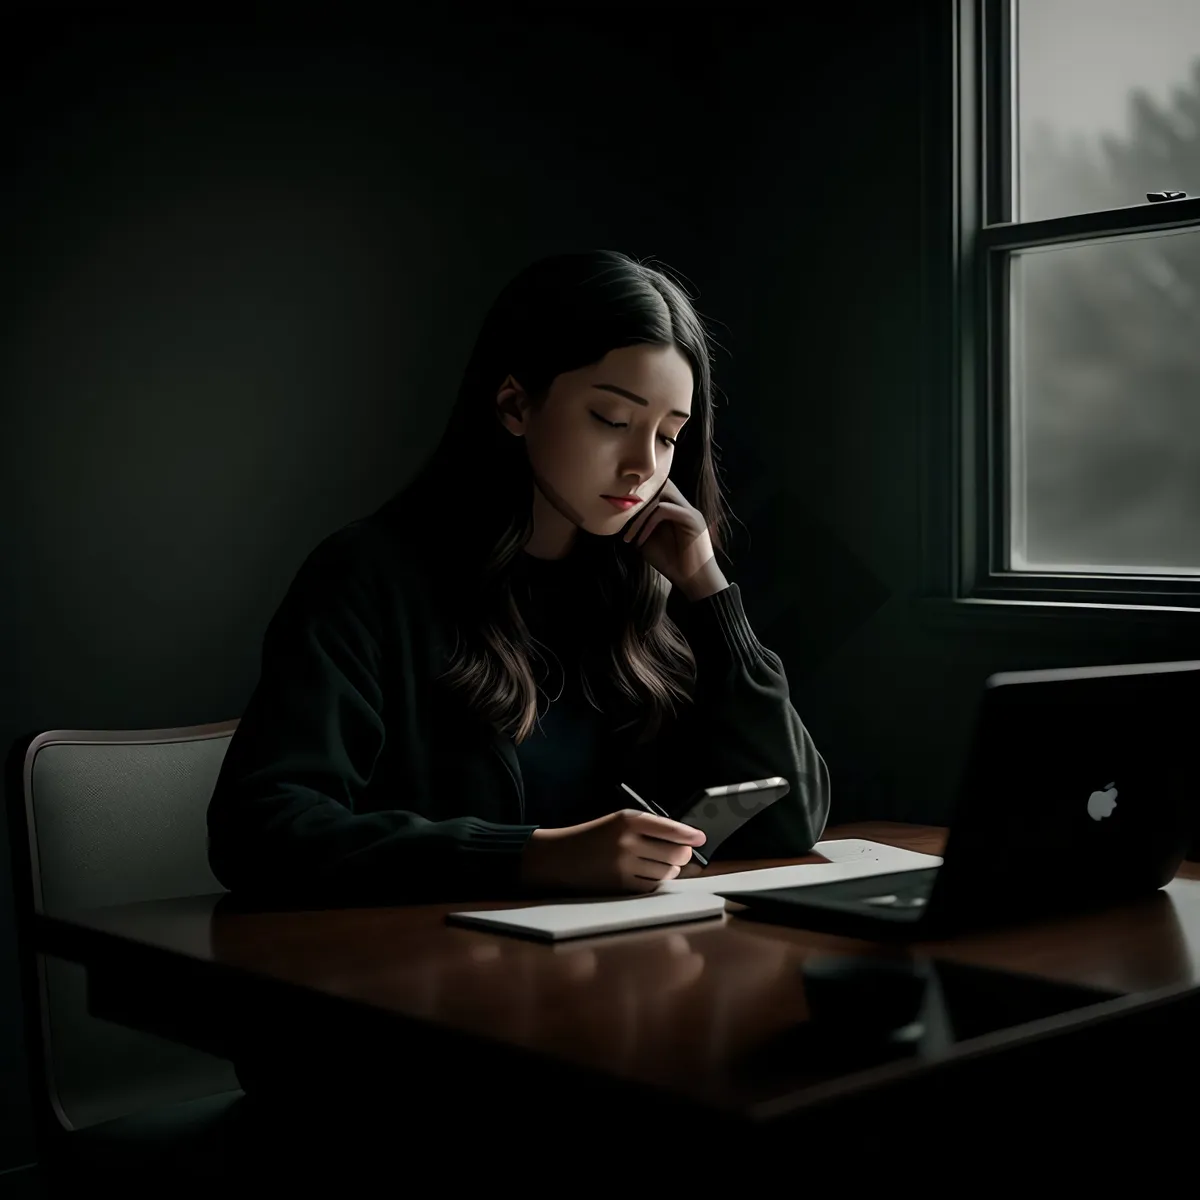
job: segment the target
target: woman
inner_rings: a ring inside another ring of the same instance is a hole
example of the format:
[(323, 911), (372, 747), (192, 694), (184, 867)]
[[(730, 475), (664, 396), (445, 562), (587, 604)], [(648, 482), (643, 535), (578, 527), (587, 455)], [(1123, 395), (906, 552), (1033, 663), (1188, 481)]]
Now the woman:
[(261, 677), (231, 742), (209, 807), (209, 860), (218, 879), (236, 896), (330, 904), (389, 904), (554, 892), (648, 891), (678, 874), (704, 835), (677, 821), (628, 808), (620, 782), (679, 817), (696, 789), (782, 774), (792, 790), (721, 845), (717, 858), (785, 857), (806, 854), (824, 829), (830, 802), (829, 772), (792, 705), (781, 660), (758, 643), (717, 558), (727, 521), (714, 465), (712, 388), (707, 334), (687, 297), (668, 276), (613, 251), (553, 256), (531, 265), (503, 290), (483, 322), (444, 438), (418, 478), (376, 512), (331, 534), (305, 560), (265, 634)]

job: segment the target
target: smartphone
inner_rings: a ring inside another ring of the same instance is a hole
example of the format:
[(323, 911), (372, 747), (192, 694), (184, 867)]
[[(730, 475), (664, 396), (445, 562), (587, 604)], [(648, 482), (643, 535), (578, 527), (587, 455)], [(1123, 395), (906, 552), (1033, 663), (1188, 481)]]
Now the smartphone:
[(776, 776), (753, 781), (702, 789), (692, 796), (683, 815), (677, 818), (682, 823), (699, 829), (707, 835), (701, 852), (693, 849), (694, 856), (705, 866), (717, 848), (746, 822), (789, 792), (791, 786), (785, 778)]

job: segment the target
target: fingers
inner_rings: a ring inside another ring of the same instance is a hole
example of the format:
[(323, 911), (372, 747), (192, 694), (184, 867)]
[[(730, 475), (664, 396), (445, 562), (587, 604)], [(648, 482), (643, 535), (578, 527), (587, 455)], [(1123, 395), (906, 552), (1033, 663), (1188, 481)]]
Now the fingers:
[(656, 883), (676, 878), (684, 865), (691, 861), (691, 847), (670, 841), (636, 835), (622, 847), (632, 860), (632, 874), (635, 880), (649, 881)]
[(637, 545), (641, 545), (652, 530), (664, 519), (674, 519), (678, 523), (681, 518), (686, 526), (689, 520), (688, 510), (666, 501), (660, 501), (639, 517), (638, 523), (630, 527), (622, 539), (628, 542), (632, 537)]
[(655, 509), (656, 504), (652, 501), (646, 505), (641, 513), (630, 523), (623, 536), (623, 541), (628, 542), (640, 532)]
[(638, 857), (670, 865), (681, 867), (691, 861), (692, 850), (690, 846), (656, 838), (650, 838), (638, 835), (630, 850)]
[(672, 819), (633, 809), (625, 810), (628, 821), (628, 827), (644, 837), (664, 840), (687, 846), (702, 846), (706, 840), (706, 835), (700, 830)]
[(693, 541), (706, 531), (701, 518), (690, 509), (663, 501), (655, 506), (638, 529), (632, 529), (625, 535), (624, 540), (629, 541), (631, 536), (635, 538), (634, 545), (643, 546), (655, 529), (664, 521), (670, 521)]
[(656, 508), (655, 512), (649, 518), (643, 526), (634, 542), (634, 546), (643, 546), (666, 515), (661, 508)]
[(662, 881), (648, 877), (633, 875), (622, 881), (622, 888), (630, 893), (646, 894), (655, 892)]
[(633, 860), (632, 871), (634, 879), (650, 881), (656, 883), (675, 878), (680, 873), (680, 867), (660, 861), (643, 858), (637, 858)]
[(686, 512), (691, 507), (673, 480), (668, 476), (657, 491), (644, 506), (642, 510), (630, 523), (623, 535), (623, 540), (627, 542), (639, 532), (662, 503), (668, 502)]

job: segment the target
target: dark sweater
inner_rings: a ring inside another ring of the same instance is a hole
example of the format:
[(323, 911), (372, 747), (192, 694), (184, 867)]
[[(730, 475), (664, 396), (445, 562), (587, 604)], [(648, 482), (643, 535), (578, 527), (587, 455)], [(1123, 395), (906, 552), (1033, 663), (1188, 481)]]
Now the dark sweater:
[[(456, 641), (435, 564), (416, 548), (385, 508), (328, 536), (303, 562), (264, 635), (260, 678), (229, 746), (208, 810), (209, 861), (218, 880), (236, 895), (268, 903), (382, 904), (503, 897), (517, 893), (521, 851), (536, 826), (567, 824), (625, 806), (613, 792), (621, 780), (678, 816), (695, 789), (780, 774), (792, 783), (790, 794), (744, 826), (720, 848), (717, 858), (787, 857), (808, 853), (825, 826), (831, 801), (827, 768), (791, 703), (781, 660), (758, 643), (746, 619), (737, 584), (693, 603), (674, 593), (667, 603), (698, 661), (696, 699), (643, 746), (614, 728), (615, 718), (590, 711), (573, 679), (543, 720), (543, 732), (520, 747), (477, 715), (438, 677), (450, 664)], [(571, 588), (553, 582), (572, 565), (531, 560), (519, 564), (513, 583), (529, 578), (532, 598), (524, 609), (572, 674), (572, 605), (554, 599)], [(545, 677), (541, 708), (557, 694), (558, 679)]]
[(512, 582), (515, 599), (535, 644), (532, 665), (539, 687), (539, 719), (534, 731), (516, 747), (525, 793), (527, 822), (554, 827), (584, 822), (627, 805), (616, 798), (620, 780), (611, 777), (619, 740), (613, 728), (616, 719), (589, 702), (583, 684), (585, 641), (588, 579), (574, 553), (561, 560), (541, 560), (521, 552), (514, 563)]

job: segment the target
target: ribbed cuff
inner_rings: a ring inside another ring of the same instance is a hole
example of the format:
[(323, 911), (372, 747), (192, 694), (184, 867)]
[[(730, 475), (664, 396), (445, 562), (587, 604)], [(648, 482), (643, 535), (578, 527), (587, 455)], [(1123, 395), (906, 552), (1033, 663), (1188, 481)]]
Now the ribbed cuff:
[(480, 850), (502, 853), (508, 850), (523, 849), (533, 831), (537, 829), (539, 825), (501, 825), (477, 817), (463, 817), (461, 821), (461, 828), (466, 838), (468, 848), (473, 851)]
[(479, 818), (465, 817), (458, 822), (464, 837), (460, 845), (461, 854), (469, 856), (469, 875), (483, 888), (498, 895), (507, 895), (519, 889), (522, 854), (532, 834), (540, 826), (534, 825), (500, 825)]
[(722, 670), (734, 665), (750, 667), (763, 661), (762, 650), (744, 612), (739, 585), (731, 585), (696, 601), (684, 601), (680, 606), (681, 626), (696, 657), (698, 667)]

